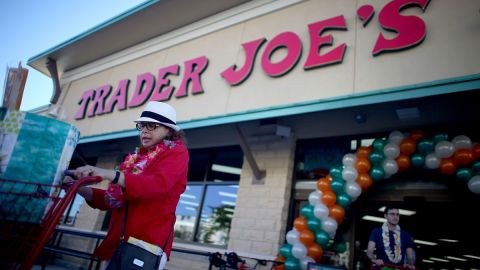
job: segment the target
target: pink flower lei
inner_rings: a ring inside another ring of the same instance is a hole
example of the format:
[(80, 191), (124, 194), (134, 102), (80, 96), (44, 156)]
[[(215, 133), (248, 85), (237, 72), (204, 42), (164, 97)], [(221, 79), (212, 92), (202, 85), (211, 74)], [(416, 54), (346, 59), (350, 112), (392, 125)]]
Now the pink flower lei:
[(147, 167), (156, 159), (158, 155), (166, 150), (174, 148), (179, 142), (177, 141), (163, 140), (163, 142), (156, 145), (153, 150), (149, 151), (145, 154), (140, 153), (142, 149), (134, 153), (127, 156), (124, 162), (119, 165), (119, 170), (123, 172), (137, 174), (141, 173)]

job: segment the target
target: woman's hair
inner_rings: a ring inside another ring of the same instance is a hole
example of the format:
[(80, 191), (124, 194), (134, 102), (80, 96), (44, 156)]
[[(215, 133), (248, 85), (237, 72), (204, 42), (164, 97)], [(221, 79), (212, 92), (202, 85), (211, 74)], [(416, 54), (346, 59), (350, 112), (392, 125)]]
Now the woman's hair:
[(165, 138), (165, 139), (173, 141), (176, 140), (181, 140), (185, 145), (186, 143), (186, 139), (185, 132), (183, 130), (179, 130), (177, 131), (171, 128), (169, 128), (170, 130), (170, 135)]

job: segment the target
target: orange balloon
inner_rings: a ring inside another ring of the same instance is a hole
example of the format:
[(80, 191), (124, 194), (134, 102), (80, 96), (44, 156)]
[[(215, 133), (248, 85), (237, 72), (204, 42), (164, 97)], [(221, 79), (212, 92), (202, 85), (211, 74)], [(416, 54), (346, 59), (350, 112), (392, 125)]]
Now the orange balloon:
[(405, 154), (400, 154), (396, 159), (396, 161), (398, 165), (399, 171), (403, 171), (407, 169), (411, 166), (411, 162), (409, 156)]
[(277, 256), (274, 260), (274, 262), (278, 262), (282, 263), (281, 265), (277, 265), (272, 267), (273, 270), (285, 270), (284, 265), (283, 263), (287, 260), (282, 256), (281, 255)]
[(413, 130), (411, 133), (410, 137), (414, 140), (417, 141), (425, 136), (424, 132), (421, 130)]
[(455, 174), (457, 168), (452, 158), (444, 158), (446, 159), (441, 159), (440, 165), (440, 169), (439, 167), (441, 173), (449, 175)]
[(300, 233), (299, 238), (300, 242), (301, 242), (307, 247), (313, 244), (315, 240), (315, 238), (314, 234), (308, 229), (301, 232)]
[(369, 172), (371, 168), (371, 164), (368, 158), (362, 157), (358, 157), (355, 163), (355, 168), (357, 169), (358, 173), (367, 173)]
[(307, 256), (311, 257), (313, 259), (318, 263), (319, 263), (321, 259), (323, 254), (323, 250), (321, 246), (319, 244), (315, 243), (310, 246), (307, 247)]
[(305, 217), (301, 216), (300, 216), (296, 218), (295, 217), (294, 223), (294, 227), (300, 232), (304, 231), (308, 229), (307, 224), (307, 219)]
[(333, 206), (335, 204), (336, 200), (336, 194), (332, 191), (331, 190), (323, 192), (322, 197), (322, 202), (328, 207)]
[(473, 145), (472, 150), (473, 160), (475, 160), (480, 159), (480, 143), (477, 143)]
[(414, 153), (416, 150), (416, 143), (414, 139), (412, 138), (407, 138), (403, 140), (402, 141), (399, 145), (399, 148), (401, 153), (406, 155), (410, 155)]
[(330, 181), (326, 178), (321, 178), (321, 179), (317, 181), (317, 186), (318, 190), (322, 191), (323, 192), (327, 191), (331, 191), (331, 181)]
[(363, 193), (364, 192), (372, 185), (373, 181), (371, 177), (368, 173), (362, 173), (360, 174), (359, 174), (356, 180), (356, 181), (362, 189)]
[(343, 207), (337, 204), (335, 204), (329, 208), (329, 216), (333, 218), (337, 221), (338, 224), (341, 224), (345, 215), (345, 211)]
[(370, 153), (372, 152), (373, 148), (371, 146), (367, 147), (366, 146), (362, 146), (358, 148), (356, 154), (357, 154), (357, 158), (366, 158), (368, 159)]
[(459, 149), (457, 150), (456, 150), (453, 156), (453, 161), (454, 159), (455, 164), (462, 165), (466, 165), (470, 164), (473, 160), (473, 155), (472, 150), (468, 149)]

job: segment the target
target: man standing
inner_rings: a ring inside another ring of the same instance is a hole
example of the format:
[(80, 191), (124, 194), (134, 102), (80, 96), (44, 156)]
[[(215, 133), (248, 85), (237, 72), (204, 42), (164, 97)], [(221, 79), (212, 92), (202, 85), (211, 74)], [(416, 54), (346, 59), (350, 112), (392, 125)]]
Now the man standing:
[[(399, 223), (400, 215), (398, 208), (391, 206), (386, 206), (384, 212), (384, 217), (386, 218), (386, 222), (379, 228), (374, 228), (371, 233), (367, 249), (367, 255), (374, 265), (381, 266), (385, 264), (404, 266), (410, 269), (415, 269), (414, 248), (414, 243), (409, 233), (400, 229)], [(374, 250), (376, 254), (375, 257)]]

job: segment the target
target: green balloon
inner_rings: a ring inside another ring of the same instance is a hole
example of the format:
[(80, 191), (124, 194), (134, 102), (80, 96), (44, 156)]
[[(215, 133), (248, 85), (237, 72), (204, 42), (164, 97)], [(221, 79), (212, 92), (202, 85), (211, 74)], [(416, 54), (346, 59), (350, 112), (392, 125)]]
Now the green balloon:
[(338, 194), (339, 193), (344, 191), (345, 185), (345, 181), (343, 180), (335, 180), (331, 182), (331, 187), (333, 191)]
[(473, 178), (473, 173), (472, 169), (468, 168), (459, 168), (456, 173), (457, 178), (461, 179), (468, 182), (471, 178), (472, 176)]
[(342, 242), (340, 243), (338, 243), (334, 244), (334, 250), (339, 253), (343, 253), (347, 250), (346, 243)]
[(425, 156), (419, 153), (414, 153), (411, 157), (411, 162), (413, 166), (418, 167), (423, 167), (425, 164)]
[(474, 162), (472, 166), (472, 167), (478, 175), (479, 172), (480, 174), (480, 160), (478, 160)]
[(342, 168), (338, 166), (335, 166), (331, 168), (329, 172), (331, 177), (334, 179), (342, 179)]
[(301, 270), (300, 261), (298, 259), (291, 257), (293, 258), (289, 258), (285, 261), (284, 266), (285, 270)]
[(352, 200), (350, 196), (348, 194), (341, 192), (343, 193), (338, 194), (336, 199), (336, 203), (341, 206), (345, 209), (347, 209), (349, 206)]
[(373, 151), (369, 154), (369, 159), (373, 165), (377, 165), (382, 164), (383, 161), (385, 157), (384, 156), (383, 152)]
[(313, 213), (314, 213), (314, 207), (310, 204), (309, 203), (302, 207), (301, 211), (301, 215), (305, 217), (308, 220), (313, 218), (314, 217), (315, 217)]
[(372, 167), (370, 171), (370, 175), (373, 181), (379, 181), (383, 179), (384, 179), (385, 175), (385, 171), (384, 170), (381, 166), (376, 165)]
[(433, 139), (425, 138), (421, 138), (417, 144), (417, 149), (420, 153), (425, 154), (426, 154), (434, 152), (435, 144)]
[(444, 133), (439, 133), (441, 134), (437, 134), (434, 136), (434, 140), (435, 144), (442, 141), (446, 141), (450, 140), (447, 138), (449, 138), (448, 134)]
[(315, 233), (315, 242), (321, 246), (323, 248), (325, 248), (326, 247), (328, 243), (330, 238), (328, 233), (322, 230), (321, 230)]
[(320, 231), (322, 228), (321, 222), (318, 218), (314, 217), (310, 219), (307, 219), (307, 226), (311, 231), (315, 233), (316, 232)]
[(285, 244), (280, 248), (279, 252), (283, 257), (287, 259), (292, 257), (292, 252), (291, 254), (292, 246), (292, 245), (287, 243)]
[(383, 149), (386, 143), (386, 140), (382, 138), (380, 139), (375, 139), (372, 144), (374, 151), (380, 152), (383, 153)]

